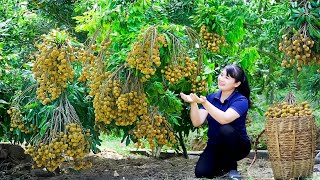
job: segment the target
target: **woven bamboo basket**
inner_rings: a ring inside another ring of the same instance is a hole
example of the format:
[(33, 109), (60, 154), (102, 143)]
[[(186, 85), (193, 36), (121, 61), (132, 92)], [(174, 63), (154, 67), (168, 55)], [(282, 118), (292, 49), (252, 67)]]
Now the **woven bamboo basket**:
[(316, 135), (316, 128), (313, 116), (312, 115), (306, 116), (297, 117), (275, 118), (267, 118), (265, 124), (265, 133), (267, 141), (267, 146), (270, 162), (271, 160), (271, 165), (275, 179), (287, 179), (308, 177), (312, 177), (314, 162), (315, 153)]

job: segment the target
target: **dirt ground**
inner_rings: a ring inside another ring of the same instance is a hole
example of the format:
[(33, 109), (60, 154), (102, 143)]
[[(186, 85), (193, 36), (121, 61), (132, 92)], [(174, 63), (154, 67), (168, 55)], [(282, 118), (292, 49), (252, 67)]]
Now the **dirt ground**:
[[(64, 180), (62, 179), (71, 180), (120, 180), (127, 179), (132, 180), (175, 179), (173, 180), (182, 179), (190, 180), (197, 179), (194, 175), (194, 168), (199, 156), (193, 155), (186, 159), (182, 157), (175, 156), (161, 159), (157, 159), (137, 154), (121, 155), (110, 149), (102, 149), (101, 153), (89, 155), (93, 164), (92, 168), (85, 170), (78, 171), (62, 169), (59, 174), (49, 173), (42, 169), (31, 169), (30, 158), (20, 158), (14, 157), (8, 158), (16, 161), (10, 162), (0, 158), (0, 179), (8, 180), (25, 179), (35, 179)], [(270, 162), (259, 158), (249, 170), (248, 168), (253, 159), (246, 158), (238, 162), (238, 169), (244, 177), (243, 179), (258, 179), (262, 180), (273, 179), (273, 175)], [(226, 179), (226, 177), (220, 177), (219, 179)], [(314, 171), (319, 171), (316, 167)]]

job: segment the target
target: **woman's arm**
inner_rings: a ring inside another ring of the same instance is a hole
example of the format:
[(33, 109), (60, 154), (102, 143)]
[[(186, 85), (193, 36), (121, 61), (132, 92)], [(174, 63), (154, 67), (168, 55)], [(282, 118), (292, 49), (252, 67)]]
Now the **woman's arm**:
[(190, 116), (193, 126), (197, 127), (201, 126), (204, 122), (208, 114), (208, 112), (204, 109), (200, 109), (198, 108), (198, 104), (196, 102), (192, 102), (191, 104), (190, 102), (191, 107), (190, 114)]
[(227, 124), (230, 123), (236, 119), (240, 117), (239, 113), (234, 110), (235, 109), (229, 108), (224, 112), (214, 106), (208, 101), (207, 101), (206, 97), (202, 96), (200, 98), (195, 94), (190, 94), (190, 96), (193, 101), (193, 102), (200, 103), (201, 103), (208, 113), (218, 122), (223, 125), (223, 124)]
[(209, 101), (205, 100), (206, 101), (202, 103), (203, 106), (212, 117), (218, 122), (223, 125), (225, 124), (229, 124), (230, 123), (236, 119), (240, 117), (240, 116), (234, 109), (230, 108), (229, 108), (224, 112), (212, 105)]
[(190, 103), (191, 108), (190, 111), (190, 118), (192, 122), (193, 126), (197, 127), (201, 126), (204, 122), (208, 114), (208, 112), (204, 109), (200, 109), (198, 108), (198, 104), (191, 99), (190, 95), (185, 95), (184, 93), (180, 93), (181, 98), (186, 102)]

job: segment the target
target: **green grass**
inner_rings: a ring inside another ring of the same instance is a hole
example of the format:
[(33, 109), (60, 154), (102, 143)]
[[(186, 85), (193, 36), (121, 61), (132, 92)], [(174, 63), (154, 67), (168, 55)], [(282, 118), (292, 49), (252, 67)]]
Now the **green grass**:
[(130, 150), (135, 148), (133, 143), (130, 143), (127, 147), (126, 142), (121, 142), (122, 140), (123, 133), (118, 134), (112, 133), (108, 135), (103, 133), (100, 136), (100, 137), (102, 140), (101, 146), (102, 148), (106, 148), (111, 149), (122, 155), (128, 155), (130, 152)]

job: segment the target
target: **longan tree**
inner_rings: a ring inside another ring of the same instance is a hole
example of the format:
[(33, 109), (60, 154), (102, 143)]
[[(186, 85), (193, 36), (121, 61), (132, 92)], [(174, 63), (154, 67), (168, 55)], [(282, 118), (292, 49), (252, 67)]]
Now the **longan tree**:
[(95, 150), (96, 143), (92, 143), (94, 132), (90, 132), (90, 126), (87, 130), (84, 126), (90, 123), (90, 119), (85, 122), (81, 122), (78, 113), (70, 101), (70, 94), (72, 94), (70, 87), (75, 77), (74, 67), (79, 60), (79, 47), (74, 47), (73, 40), (66, 31), (62, 31), (58, 29), (43, 35), (41, 40), (35, 45), (38, 49), (34, 55), (34, 65), (32, 71), (36, 81), (20, 93), (17, 93), (8, 112), (11, 117), (11, 131), (14, 131), (23, 136), (28, 144), (26, 148), (26, 154), (29, 154), (33, 158), (35, 167), (44, 167), (51, 171), (58, 169), (60, 165), (64, 164), (76, 170), (91, 167), (91, 163), (86, 160), (86, 156), (89, 154), (90, 150)]

